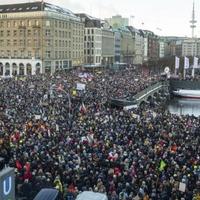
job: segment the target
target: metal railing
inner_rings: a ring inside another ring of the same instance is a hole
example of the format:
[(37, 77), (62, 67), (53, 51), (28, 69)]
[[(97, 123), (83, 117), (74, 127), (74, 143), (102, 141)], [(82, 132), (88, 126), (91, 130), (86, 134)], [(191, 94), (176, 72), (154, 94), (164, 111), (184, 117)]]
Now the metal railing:
[(156, 84), (152, 85), (138, 93), (134, 96), (134, 98), (137, 102), (144, 98), (148, 95), (150, 95), (150, 94), (155, 92), (155, 91), (160, 89), (164, 87), (168, 87), (168, 82), (164, 81), (162, 82), (157, 82)]

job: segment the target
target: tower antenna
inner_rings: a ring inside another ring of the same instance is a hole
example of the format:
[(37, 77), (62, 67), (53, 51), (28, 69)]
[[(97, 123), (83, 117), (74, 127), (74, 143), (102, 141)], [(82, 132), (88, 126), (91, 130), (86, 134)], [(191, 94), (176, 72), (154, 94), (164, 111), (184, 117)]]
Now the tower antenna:
[(193, 0), (193, 5), (192, 16), (192, 20), (190, 22), (191, 25), (190, 26), (192, 30), (192, 38), (194, 38), (194, 30), (196, 27), (197, 20), (196, 22), (195, 17), (195, 5)]

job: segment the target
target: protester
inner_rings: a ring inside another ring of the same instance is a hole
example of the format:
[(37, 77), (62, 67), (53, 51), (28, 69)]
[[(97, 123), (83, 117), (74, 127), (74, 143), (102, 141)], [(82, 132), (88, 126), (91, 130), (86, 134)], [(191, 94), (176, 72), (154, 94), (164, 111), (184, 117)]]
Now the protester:
[[(200, 134), (200, 118), (192, 116), (180, 116), (172, 115), (159, 105), (153, 108), (149, 105), (126, 111), (122, 109), (109, 107), (105, 102), (110, 98), (132, 99), (135, 94), (158, 81), (159, 77), (155, 76), (147, 78), (130, 69), (126, 69), (118, 72), (113, 72), (108, 70), (98, 71), (94, 73), (81, 72), (76, 69), (65, 73), (58, 73), (50, 77), (43, 75), (27, 77), (23, 80), (9, 79), (1, 79), (0, 98), (1, 106), (0, 121), (0, 134), (1, 142), (0, 155), (6, 157), (10, 166), (16, 168), (16, 189), (17, 197), (24, 197), (28, 199), (33, 199), (40, 189), (53, 187), (58, 189), (61, 195), (60, 199), (73, 200), (80, 192), (88, 190), (107, 194), (109, 199), (116, 200), (149, 199), (155, 200), (198, 199), (200, 192)], [(77, 83), (85, 84), (85, 90), (77, 90)], [(180, 183), (187, 186), (183, 192), (179, 187)]]

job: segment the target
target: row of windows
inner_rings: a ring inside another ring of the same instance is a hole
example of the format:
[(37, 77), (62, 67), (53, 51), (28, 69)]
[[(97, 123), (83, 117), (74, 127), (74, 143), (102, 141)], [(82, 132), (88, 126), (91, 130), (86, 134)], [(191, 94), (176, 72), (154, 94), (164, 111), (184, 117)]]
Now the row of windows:
[[(8, 28), (12, 27), (25, 26), (30, 26), (28, 27), (33, 26), (39, 26), (39, 22), (40, 24), (39, 20), (25, 20), (27, 21), (23, 20), (19, 20), (21, 21), (0, 21), (0, 28), (6, 27)], [(47, 20), (46, 22), (46, 26), (50, 26), (50, 21)]]
[[(33, 40), (5, 40), (7, 41), (3, 40), (0, 40), (0, 46), (5, 46), (3, 45), (10, 46), (19, 46), (17, 45), (22, 46), (28, 45), (27, 46), (35, 45), (33, 46), (39, 46), (40, 44), (40, 40), (35, 39)], [(48, 45), (49, 43), (48, 39), (47, 41), (46, 41)]]
[[(8, 37), (12, 36), (15, 37), (19, 35), (20, 36), (26, 36), (24, 35), (31, 36), (40, 36), (40, 30), (34, 29), (36, 30), (32, 30), (28, 29), (29, 30), (12, 30), (14, 31), (8, 30), (7, 31), (1, 30), (0, 33), (0, 37)], [(71, 32), (63, 31), (55, 31), (55, 36), (58, 37), (58, 36), (61, 37), (66, 37), (71, 38), (72, 35)], [(52, 30), (49, 29), (45, 30), (45, 36), (49, 37), (50, 35), (51, 37), (51, 31)], [(78, 37), (76, 39), (77, 42), (80, 42), (82, 38)], [(75, 36), (74, 33), (73, 36)]]
[[(40, 46), (40, 40), (36, 39), (32, 39), (31, 41), (31, 39), (25, 40), (23, 39), (19, 40), (13, 39), (15, 40), (0, 40), (0, 46), (5, 46), (3, 45), (12, 46), (27, 46), (25, 45), (29, 46), (33, 45), (34, 46)], [(78, 48), (80, 49), (84, 47), (80, 44), (76, 44), (70, 45), (72, 44), (71, 41), (57, 40), (55, 40), (55, 47), (69, 47), (73, 46), (71, 47), (78, 49)], [(53, 44), (53, 41), (49, 39), (45, 40), (45, 41), (43, 45), (50, 46), (54, 45)]]
[(0, 33), (0, 37), (10, 37), (10, 36), (14, 37), (21, 36), (25, 36), (27, 34), (27, 36), (40, 36), (40, 30), (27, 30), (27, 33), (26, 31), (26, 30), (16, 30), (10, 31), (12, 30), (6, 30), (8, 31), (1, 30)]
[[(83, 56), (83, 52), (77, 51), (78, 52), (64, 51), (55, 51), (55, 59), (70, 58), (68, 59), (73, 58), (77, 58)], [(50, 56), (50, 54), (47, 55)]]
[(0, 55), (0, 57), (12, 57), (19, 58), (17, 57), (24, 58), (26, 57), (30, 58), (35, 57), (35, 58), (39, 58), (39, 51), (35, 51), (34, 53), (30, 51), (29, 50), (26, 54), (22, 49), (22, 51), (18, 51), (16, 50), (12, 51), (8, 50), (7, 51), (1, 50)]
[[(33, 57), (38, 58), (40, 57), (39, 52), (39, 51), (32, 52), (30, 51), (27, 52), (14, 50), (15, 51), (9, 51), (11, 50), (3, 51), (3, 49), (0, 53), (0, 57), (7, 57), (24, 58), (26, 57), (31, 58)], [(79, 52), (63, 51), (55, 51), (55, 59), (66, 58), (72, 58), (70, 57), (77, 58), (83, 56), (83, 52)], [(52, 52), (50, 51), (46, 51), (45, 54), (45, 58), (49, 59), (52, 58)]]
[(92, 57), (88, 56), (90, 57), (85, 57), (84, 61), (86, 62), (84, 63), (100, 63), (101, 61), (101, 57), (100, 56)]
[(63, 21), (55, 21), (55, 27), (57, 28), (61, 28), (66, 29), (64, 28), (68, 29), (75, 28), (79, 29), (83, 29), (83, 27), (84, 29), (83, 24), (73, 23), (71, 23)]
[[(10, 27), (27, 26), (39, 26), (41, 23), (41, 21), (37, 19), (33, 20), (16, 20), (0, 21), (0, 27), (4, 27), (5, 29), (5, 27), (10, 28)], [(83, 24), (73, 23), (62, 21), (55, 21), (55, 26), (56, 28), (71, 29), (73, 28), (78, 29), (84, 29), (84, 25)], [(53, 26), (52, 21), (48, 20), (46, 20), (45, 23), (46, 26)]]
[(101, 54), (101, 50), (97, 49), (96, 50), (92, 49), (91, 50), (89, 49), (85, 50), (87, 49), (84, 49), (84, 53), (86, 56), (86, 54), (90, 55), (91, 53), (91, 55), (96, 54)]

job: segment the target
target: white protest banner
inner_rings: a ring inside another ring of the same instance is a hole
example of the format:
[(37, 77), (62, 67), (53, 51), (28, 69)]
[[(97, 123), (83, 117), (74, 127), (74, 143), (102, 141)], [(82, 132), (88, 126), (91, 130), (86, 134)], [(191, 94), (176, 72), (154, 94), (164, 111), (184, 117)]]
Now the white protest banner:
[(186, 188), (186, 184), (181, 182), (179, 184), (179, 191), (184, 192), (185, 192)]
[(35, 115), (35, 119), (38, 120), (36, 119), (41, 119), (41, 115)]
[(82, 83), (77, 83), (77, 88), (75, 89), (80, 90), (85, 90), (86, 85)]

